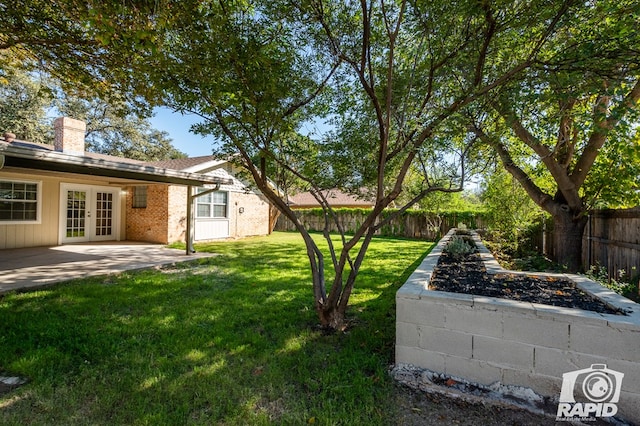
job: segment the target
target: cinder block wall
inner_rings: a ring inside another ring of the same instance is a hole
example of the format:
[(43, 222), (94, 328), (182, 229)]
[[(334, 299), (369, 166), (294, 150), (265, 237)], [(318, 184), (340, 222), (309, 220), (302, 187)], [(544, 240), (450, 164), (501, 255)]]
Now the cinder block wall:
[[(527, 387), (542, 395), (557, 399), (560, 394), (563, 373), (589, 367), (593, 364), (606, 364), (608, 368), (624, 373), (618, 415), (628, 420), (640, 421), (640, 310), (638, 305), (583, 277), (566, 275), (586, 291), (599, 296), (611, 304), (633, 312), (628, 317), (493, 298), (428, 290), (428, 284), (438, 258), (451, 234), (450, 232), (437, 246), (397, 293), (396, 346), (396, 363), (412, 365), (487, 385), (496, 382)], [(487, 269), (495, 274), (500, 269), (494, 259)], [(482, 245), (484, 259), (491, 254)]]
[(128, 187), (126, 199), (126, 239), (134, 241), (140, 241), (165, 244), (168, 243), (168, 204), (166, 201), (168, 197), (169, 185), (147, 185), (147, 208), (132, 208), (133, 189)]

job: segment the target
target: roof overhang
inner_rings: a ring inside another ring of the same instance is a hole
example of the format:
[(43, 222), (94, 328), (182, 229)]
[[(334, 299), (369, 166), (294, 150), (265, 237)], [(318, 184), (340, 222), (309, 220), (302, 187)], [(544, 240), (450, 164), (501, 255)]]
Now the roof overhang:
[(17, 146), (13, 146), (5, 142), (0, 142), (0, 156), (4, 157), (4, 167), (41, 170), (75, 174), (118, 178), (149, 182), (196, 186), (201, 186), (209, 184), (227, 184), (227, 179), (196, 173), (154, 167), (146, 165), (114, 161), (64, 153), (55, 151), (39, 150)]

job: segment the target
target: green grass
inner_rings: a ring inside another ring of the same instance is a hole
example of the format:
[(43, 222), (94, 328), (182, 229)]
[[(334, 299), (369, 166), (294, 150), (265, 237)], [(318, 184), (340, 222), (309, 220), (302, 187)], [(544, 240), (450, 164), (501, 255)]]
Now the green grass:
[(16, 375), (28, 378), (28, 384), (0, 397), (0, 424), (132, 424), (136, 425), (205, 424), (243, 425), (248, 424), (394, 424), (394, 384), (386, 372), (393, 360), (395, 325), (395, 292), (434, 244), (400, 239), (376, 239), (371, 245), (351, 300), (349, 315), (354, 325), (348, 332), (325, 335), (316, 326), (308, 265), (301, 237), (292, 233), (277, 233), (271, 236), (196, 246), (198, 250), (216, 252), (219, 256), (169, 268), (75, 281), (32, 292), (8, 294), (0, 298), (0, 375)]

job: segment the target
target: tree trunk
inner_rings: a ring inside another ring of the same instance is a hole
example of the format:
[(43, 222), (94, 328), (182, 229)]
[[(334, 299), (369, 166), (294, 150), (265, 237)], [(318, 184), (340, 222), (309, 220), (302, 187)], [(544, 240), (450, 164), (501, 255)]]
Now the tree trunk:
[(316, 308), (319, 317), (320, 325), (324, 328), (328, 330), (339, 331), (343, 331), (346, 329), (347, 325), (345, 318), (345, 312), (343, 312), (338, 305), (338, 307), (332, 306), (325, 306), (327, 307), (317, 305)]
[(554, 261), (563, 266), (570, 272), (578, 272), (582, 271), (582, 238), (585, 227), (587, 223), (587, 217), (583, 216), (577, 219), (574, 218), (572, 213), (568, 211), (553, 216), (554, 226), (553, 237)]

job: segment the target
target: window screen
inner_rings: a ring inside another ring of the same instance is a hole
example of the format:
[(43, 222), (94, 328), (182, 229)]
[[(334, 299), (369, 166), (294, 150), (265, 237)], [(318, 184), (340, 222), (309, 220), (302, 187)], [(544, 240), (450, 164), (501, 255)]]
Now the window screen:
[(39, 184), (36, 182), (10, 181), (0, 180), (0, 221), (9, 222), (26, 222), (32, 221), (34, 222), (38, 220)]
[(132, 208), (147, 208), (147, 186), (134, 186), (133, 189), (133, 193)]
[[(228, 192), (216, 191), (196, 198), (197, 210), (197, 218), (227, 218)], [(197, 190), (200, 192), (206, 191), (202, 189)]]

